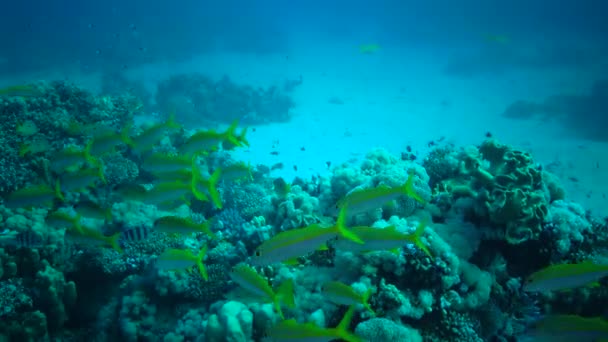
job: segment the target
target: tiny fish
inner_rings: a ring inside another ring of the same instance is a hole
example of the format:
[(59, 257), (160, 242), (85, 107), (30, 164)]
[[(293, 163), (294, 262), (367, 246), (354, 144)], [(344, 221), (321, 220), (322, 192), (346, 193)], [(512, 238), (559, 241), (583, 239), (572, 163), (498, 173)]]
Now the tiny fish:
[(0, 234), (0, 245), (7, 245), (14, 246), (18, 248), (38, 248), (43, 247), (47, 244), (43, 237), (39, 234), (30, 229), (19, 233), (13, 232), (9, 234)]
[(280, 155), (279, 154), (279, 152), (277, 151), (271, 151), (270, 154), (276, 156)]
[(284, 165), (283, 163), (277, 163), (271, 166), (271, 171), (283, 169)]

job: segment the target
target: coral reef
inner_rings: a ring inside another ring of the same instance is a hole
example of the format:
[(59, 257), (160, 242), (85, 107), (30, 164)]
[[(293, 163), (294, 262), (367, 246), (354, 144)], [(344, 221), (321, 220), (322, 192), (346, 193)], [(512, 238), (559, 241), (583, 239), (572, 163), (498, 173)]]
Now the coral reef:
[(236, 84), (227, 77), (215, 81), (201, 74), (192, 73), (173, 76), (159, 84), (156, 96), (156, 101), (161, 111), (166, 113), (173, 112), (177, 113), (179, 119), (187, 123), (199, 124), (203, 122), (211, 123), (216, 122), (228, 123), (234, 120), (238, 120), (244, 124), (260, 124), (274, 122), (285, 122), (291, 119), (291, 110), (295, 105), (292, 99), (278, 87), (271, 87), (264, 89), (255, 88), (250, 86), (243, 86)]

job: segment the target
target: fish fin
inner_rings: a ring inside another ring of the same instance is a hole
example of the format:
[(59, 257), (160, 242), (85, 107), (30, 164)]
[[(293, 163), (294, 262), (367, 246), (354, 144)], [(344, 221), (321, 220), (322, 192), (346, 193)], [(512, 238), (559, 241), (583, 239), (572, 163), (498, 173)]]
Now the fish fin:
[(346, 224), (346, 205), (340, 209), (336, 223), (335, 227), (339, 235), (347, 239), (359, 244), (364, 244), (365, 242), (361, 239), (353, 232), (347, 229)]
[(426, 245), (422, 242), (421, 238), (423, 235), (427, 225), (427, 220), (425, 219), (420, 222), (415, 232), (414, 233), (409, 235), (408, 238), (410, 242), (411, 242), (417, 247), (430, 257), (434, 257)]
[(338, 337), (348, 342), (362, 342), (363, 340), (349, 331), (348, 330), (354, 314), (355, 309), (355, 305), (351, 305), (346, 312), (344, 316), (335, 329), (337, 330)]
[(374, 311), (369, 304), (369, 299), (371, 296), (373, 292), (373, 290), (374, 289), (370, 288), (363, 294), (362, 299), (362, 304), (373, 316), (377, 316), (376, 315)]
[[(119, 232), (109, 237), (109, 245), (115, 250), (119, 253), (124, 253), (124, 252), (119, 242), (120, 238), (123, 235)], [(82, 231), (82, 228), (79, 230)], [(79, 223), (78, 226), (80, 226), (81, 227)], [(78, 229), (79, 229), (79, 228), (75, 228)]]
[(406, 182), (402, 187), (402, 190), (404, 194), (412, 198), (418, 202), (422, 204), (426, 204), (426, 202), (416, 191), (414, 187), (414, 183), (415, 177), (414, 172), (410, 172), (408, 178)]
[(204, 280), (207, 281), (208, 279), (208, 274), (205, 266), (203, 262), (207, 252), (207, 245), (205, 244), (201, 249), (199, 253), (196, 258), (196, 263), (199, 269), (201, 275)]
[(296, 306), (294, 296), (294, 284), (293, 279), (286, 279), (278, 288), (276, 294), (276, 301), (283, 304), (292, 310)]

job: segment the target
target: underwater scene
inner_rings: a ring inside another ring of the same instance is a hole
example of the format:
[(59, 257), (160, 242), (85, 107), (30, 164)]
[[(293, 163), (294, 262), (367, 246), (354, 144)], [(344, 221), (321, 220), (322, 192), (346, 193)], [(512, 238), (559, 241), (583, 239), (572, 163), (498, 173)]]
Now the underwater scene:
[(608, 2), (591, 0), (429, 1), (128, 0), (86, 1), (66, 0), (22, 0), (3, 3), (0, 20), (0, 342), (101, 342), (105, 341), (216, 342), (459, 342), (608, 341)]

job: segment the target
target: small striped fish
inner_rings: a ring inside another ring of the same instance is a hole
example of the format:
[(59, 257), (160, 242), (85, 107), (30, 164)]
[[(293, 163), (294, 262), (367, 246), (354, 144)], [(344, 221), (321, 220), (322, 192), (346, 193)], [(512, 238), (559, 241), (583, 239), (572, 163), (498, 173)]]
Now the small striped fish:
[(149, 238), (153, 232), (152, 228), (146, 227), (137, 227), (135, 228), (127, 229), (121, 233), (121, 239), (120, 237), (121, 244), (138, 242)]
[(0, 234), (0, 245), (13, 246), (20, 248), (37, 248), (44, 247), (47, 241), (39, 234), (31, 230), (27, 230), (22, 232), (12, 232), (4, 234)]

